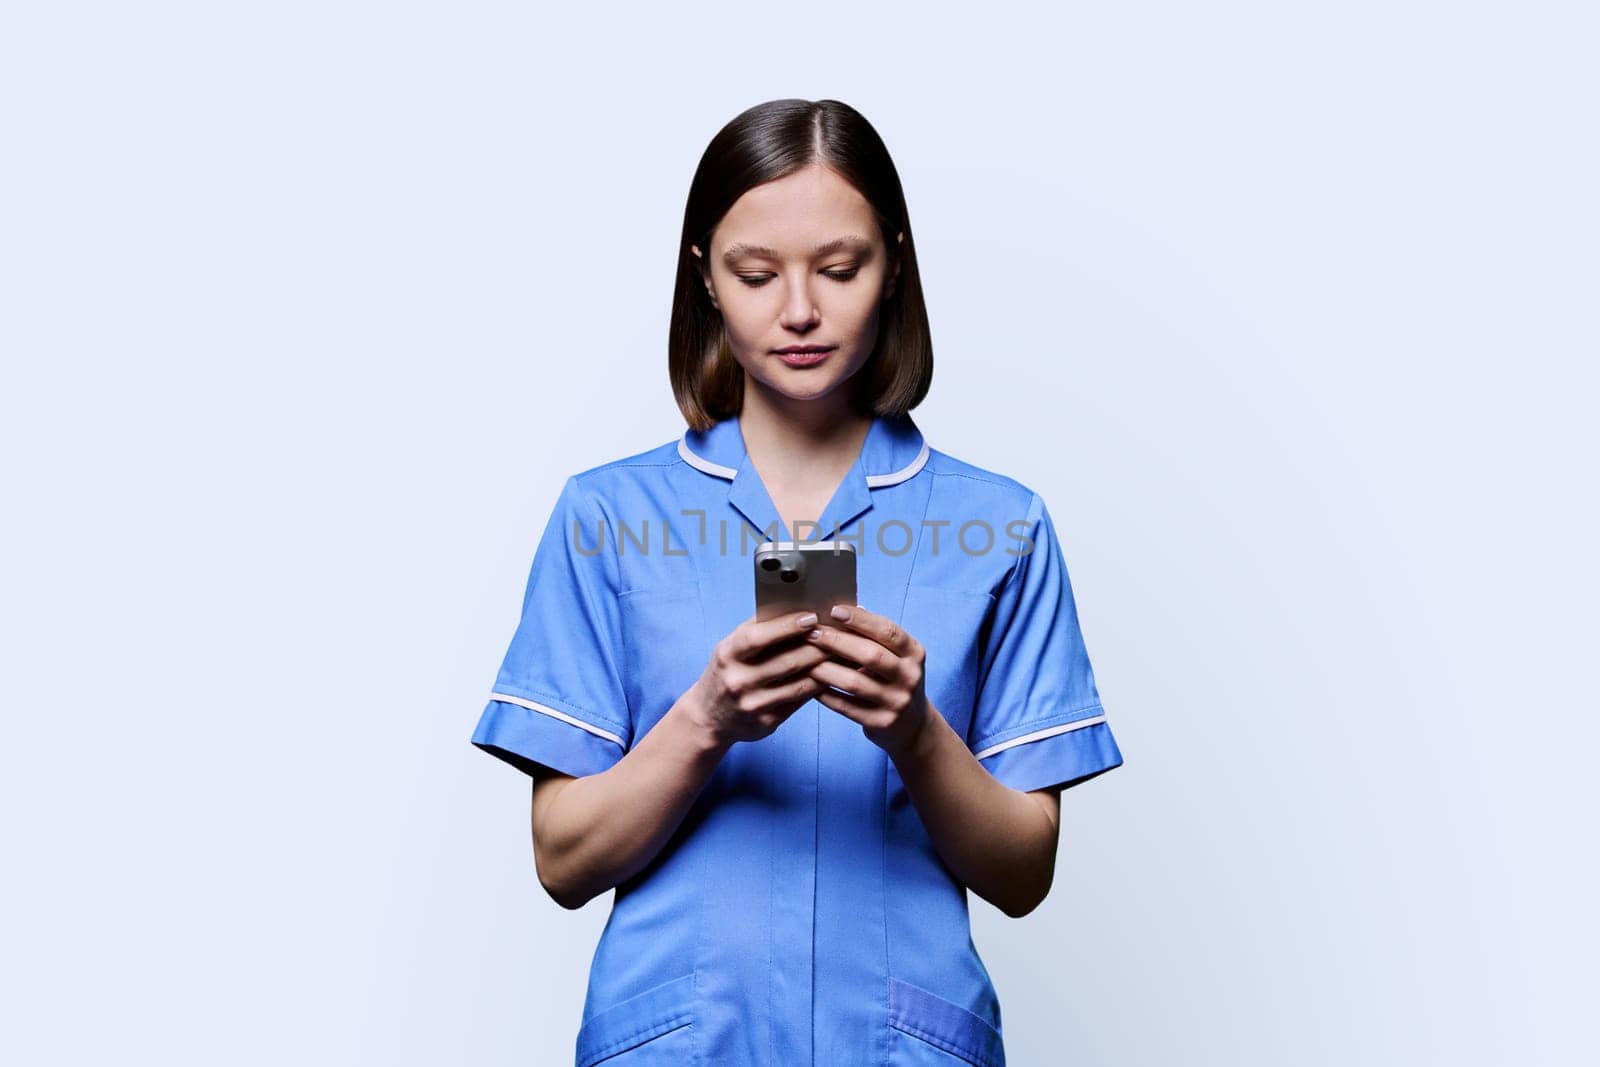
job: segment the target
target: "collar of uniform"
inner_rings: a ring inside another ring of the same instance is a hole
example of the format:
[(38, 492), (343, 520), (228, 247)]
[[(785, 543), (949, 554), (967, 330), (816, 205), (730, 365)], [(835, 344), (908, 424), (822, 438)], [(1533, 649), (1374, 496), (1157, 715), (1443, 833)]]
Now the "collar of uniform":
[[(823, 513), (825, 524), (831, 524), (829, 537), (872, 506), (870, 490), (895, 485), (916, 475), (928, 461), (929, 448), (910, 414), (895, 416), (875, 416), (854, 464), (846, 474)], [(791, 539), (786, 524), (778, 521), (776, 510), (746, 451), (738, 415), (731, 416), (702, 431), (687, 428), (678, 445), (680, 458), (706, 475), (730, 481), (728, 499), (762, 531), (777, 521), (781, 539)]]

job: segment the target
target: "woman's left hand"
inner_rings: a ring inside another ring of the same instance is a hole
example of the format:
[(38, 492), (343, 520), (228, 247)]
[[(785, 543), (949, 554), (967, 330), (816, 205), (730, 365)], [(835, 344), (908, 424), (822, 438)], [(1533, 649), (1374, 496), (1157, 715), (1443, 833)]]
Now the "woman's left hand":
[(810, 634), (813, 641), (850, 664), (827, 660), (811, 668), (810, 675), (845, 692), (823, 690), (814, 699), (860, 724), (869, 739), (894, 757), (911, 750), (930, 712), (924, 689), (925, 650), (919, 641), (890, 619), (855, 606), (836, 606)]

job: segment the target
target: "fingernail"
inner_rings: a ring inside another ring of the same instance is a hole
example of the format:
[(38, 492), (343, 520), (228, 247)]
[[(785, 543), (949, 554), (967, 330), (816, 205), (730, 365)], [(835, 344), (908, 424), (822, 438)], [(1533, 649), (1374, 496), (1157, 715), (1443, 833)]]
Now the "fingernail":
[(850, 619), (850, 610), (847, 606), (841, 605), (834, 605), (830, 610), (831, 615), (836, 619), (843, 621)]
[(818, 621), (818, 616), (814, 613), (808, 613), (798, 618), (798, 623), (799, 627), (804, 628), (815, 626)]

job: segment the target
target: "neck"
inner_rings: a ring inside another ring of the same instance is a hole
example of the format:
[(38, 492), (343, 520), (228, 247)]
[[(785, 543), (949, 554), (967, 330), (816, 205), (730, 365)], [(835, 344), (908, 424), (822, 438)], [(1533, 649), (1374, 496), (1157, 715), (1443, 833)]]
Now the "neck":
[(798, 400), (768, 392), (747, 376), (739, 420), (746, 449), (759, 468), (780, 477), (836, 478), (854, 463), (873, 421), (873, 417), (850, 406), (846, 388), (835, 389), (830, 395), (812, 400)]

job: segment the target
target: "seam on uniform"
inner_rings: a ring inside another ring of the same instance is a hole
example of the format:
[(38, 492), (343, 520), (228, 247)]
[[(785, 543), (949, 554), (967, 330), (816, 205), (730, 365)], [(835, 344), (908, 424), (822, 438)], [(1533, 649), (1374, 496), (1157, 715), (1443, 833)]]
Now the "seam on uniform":
[(1032, 490), (1013, 479), (1007, 479), (1003, 476), (985, 477), (958, 471), (930, 469), (930, 473), (938, 477), (961, 478), (1003, 488), (1012, 489), (1022, 488), (1032, 493)]
[[(885, 784), (883, 794), (883, 853), (880, 883), (883, 889), (883, 912), (885, 980), (882, 989), (886, 1010), (892, 1012), (893, 999), (891, 989), (895, 969), (890, 953), (888, 893), (888, 862), (887, 857), (889, 832), (888, 817), (889, 802), (888, 781), (888, 757), (885, 753)], [(922, 537), (928, 528), (925, 520), (934, 497), (933, 483), (928, 483), (921, 501), (921, 514), (917, 527), (915, 540), (908, 550), (911, 556), (910, 565), (906, 571), (902, 594), (895, 617), (903, 621), (912, 588), (919, 587), (916, 578)], [(880, 1038), (883, 1050), (883, 1062), (887, 1065), (890, 1048), (889, 1026), (884, 1026)]]
[(614, 461), (598, 465), (579, 472), (571, 476), (582, 481), (601, 475), (604, 472), (616, 469), (651, 468), (662, 468), (676, 466), (674, 461), (661, 462), (631, 461), (624, 458)]
[(817, 894), (820, 842), (822, 716), (823, 706), (812, 698), (818, 706), (813, 717), (815, 725), (815, 741), (813, 777), (813, 815), (814, 813), (811, 871), (813, 894), (811, 904), (811, 949), (809, 1002), (811, 1007), (810, 1045), (813, 1062), (816, 1055), (816, 1022)]
[(997, 595), (997, 599), (1004, 595), (1021, 571), (1023, 562), (1031, 557), (1038, 548), (1039, 539), (1033, 535), (1038, 531), (1042, 523), (1042, 516), (1034, 518), (1036, 506), (1039, 500), (1038, 494), (1034, 493), (1028, 508), (1029, 536), (1032, 547), (1029, 551), (1017, 555)]
[(964, 589), (917, 582), (908, 582), (908, 588), (922, 590), (933, 594), (988, 602), (992, 604), (997, 601), (996, 593), (987, 590)]
[[(708, 893), (695, 894), (695, 933), (692, 962), (694, 979), (691, 984), (693, 992), (693, 1008), (697, 1016), (705, 1013), (701, 977), (701, 968), (704, 955), (704, 933)], [(707, 885), (706, 877), (709, 867), (711, 850), (702, 848), (697, 868), (699, 886)], [(696, 1031), (694, 1043), (696, 1064), (703, 1064), (705, 1060), (706, 1045), (709, 1039), (705, 1035), (705, 1031)]]
[(606, 1058), (618, 1049), (628, 1047), (630, 1042), (643, 1045), (643, 1039), (650, 1040), (692, 1023), (692, 1014), (683, 1012), (623, 1035), (602, 1046), (598, 1046), (590, 1050), (592, 1057), (591, 1062)]
[[(890, 774), (890, 761), (888, 755), (883, 753), (885, 775), (882, 796), (880, 883), (882, 894), (881, 920), (884, 938), (884, 982), (881, 990), (886, 1011), (890, 1002), (890, 984), (892, 980), (893, 968), (890, 956), (888, 878), (888, 853), (890, 796), (889, 792)], [(886, 1067), (888, 1063), (890, 1035), (889, 1027), (882, 1027), (879, 1037), (882, 1053), (880, 1062)]]
[(920, 550), (923, 536), (928, 528), (926, 517), (934, 497), (930, 484), (920, 502), (920, 515), (914, 540), (900, 557), (910, 554), (910, 566), (906, 569), (903, 593), (899, 604), (897, 617), (902, 620), (911, 589), (922, 585), (917, 579), (917, 567), (922, 558)]
[[(620, 559), (621, 547), (609, 516), (599, 504), (596, 495), (584, 488), (583, 483), (574, 476), (573, 483), (580, 491), (581, 503), (599, 519), (603, 529), (611, 534), (613, 543), (618, 548), (611, 557), (618, 567), (614, 582), (607, 573), (606, 584), (611, 586), (612, 595), (616, 596), (616, 589), (621, 585)], [(604, 615), (596, 608), (587, 586), (580, 583), (580, 589), (591, 617), (603, 619)], [(604, 552), (603, 544), (595, 550), (597, 555)], [(610, 637), (609, 633), (601, 636)]]
[[(765, 930), (768, 953), (768, 964), (766, 973), (770, 976), (774, 974), (773, 943), (775, 939), (773, 932), (775, 884), (777, 880), (777, 851), (769, 841), (764, 849), (769, 859), (767, 879), (769, 889), (768, 898), (768, 916)], [(775, 1037), (777, 1026), (776, 1015), (774, 1011), (777, 981), (769, 980), (767, 984), (768, 991), (767, 1024), (769, 1043), (769, 1054), (767, 1062), (772, 1065), (778, 1062), (775, 1053)]]
[[(1030, 559), (1038, 549), (1038, 538), (1034, 536), (1042, 525), (1042, 514), (1037, 518), (1033, 518), (1036, 506), (1042, 507), (1042, 501), (1035, 491), (1030, 499), (1028, 515), (1031, 519), (1029, 532), (1033, 547), (1028, 552), (1017, 555), (1008, 569), (1004, 579), (994, 594), (997, 607), (1014, 583), (1020, 581), (1019, 576), (1026, 561)], [(1001, 623), (996, 617), (995, 626), (988, 626), (980, 659), (978, 684), (980, 695), (989, 682), (989, 676), (999, 655), (994, 643), (1003, 641), (1015, 621), (1015, 608), (1012, 615)], [(978, 725), (978, 716), (975, 711), (972, 721), (968, 726), (969, 731)], [(977, 743), (969, 742), (968, 748), (976, 752), (979, 747)]]
[(615, 595), (618, 600), (637, 594), (655, 592), (677, 593), (683, 588), (691, 588), (697, 591), (700, 583), (698, 573), (695, 577), (678, 579), (653, 585), (641, 585), (628, 588), (621, 591)]
[(908, 1020), (902, 1018), (891, 1025), (944, 1051), (981, 1067), (988, 1067), (994, 1062), (988, 1056), (940, 1036), (927, 1032)]

